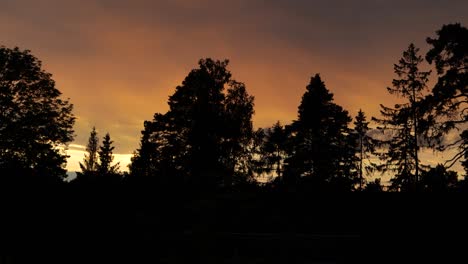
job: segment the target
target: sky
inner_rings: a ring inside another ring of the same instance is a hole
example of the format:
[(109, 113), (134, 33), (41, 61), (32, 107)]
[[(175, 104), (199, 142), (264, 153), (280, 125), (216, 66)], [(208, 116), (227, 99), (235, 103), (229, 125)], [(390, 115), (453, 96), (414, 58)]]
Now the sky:
[[(74, 105), (74, 113), (77, 118), (75, 126), (75, 141), (70, 145), (68, 171), (77, 170), (91, 129), (95, 125), (101, 137), (108, 131), (115, 143), (116, 158), (125, 170), (132, 152), (137, 149), (144, 120), (151, 120), (154, 113), (168, 111), (167, 99), (201, 58), (230, 59), (229, 68), (235, 80), (246, 83), (248, 92), (255, 97), (254, 127), (269, 127), (278, 120), (286, 124), (297, 118), (297, 108), (311, 76), (320, 73), (328, 89), (335, 94), (335, 102), (343, 106), (353, 117), (360, 108), (370, 117), (379, 115), (379, 104), (392, 105), (397, 99), (385, 91), (394, 77), (393, 67), (410, 43), (414, 43), (424, 53), (428, 48), (424, 40), (445, 24), (458, 22), (468, 26), (468, 0), (458, 0), (238, 0), (234, 1), (210, 0), (0, 0), (0, 45), (28, 49), (43, 62), (43, 68), (52, 74), (58, 88)], [(432, 157), (427, 156), (428, 163), (437, 161)]]

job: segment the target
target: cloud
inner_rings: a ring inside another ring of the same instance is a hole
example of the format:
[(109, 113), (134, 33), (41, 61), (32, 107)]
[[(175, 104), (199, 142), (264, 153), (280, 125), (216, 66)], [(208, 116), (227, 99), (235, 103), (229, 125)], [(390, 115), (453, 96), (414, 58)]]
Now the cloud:
[(86, 148), (86, 146), (75, 144), (71, 144), (67, 147), (69, 147), (69, 149), (78, 150), (85, 150)]

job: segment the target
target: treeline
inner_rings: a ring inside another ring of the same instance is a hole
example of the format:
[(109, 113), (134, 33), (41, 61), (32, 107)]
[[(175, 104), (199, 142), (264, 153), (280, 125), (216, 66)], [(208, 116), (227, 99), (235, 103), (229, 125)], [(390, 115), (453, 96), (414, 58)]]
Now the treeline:
[[(399, 98), (400, 103), (392, 106), (381, 105), (381, 116), (368, 118), (362, 109), (353, 115), (334, 102), (334, 97), (319, 74), (312, 76), (299, 105), (297, 119), (289, 124), (277, 123), (268, 128), (254, 129), (252, 119), (254, 112), (254, 97), (248, 93), (245, 84), (235, 80), (229, 70), (227, 60), (201, 59), (198, 67), (190, 72), (168, 100), (169, 110), (165, 113), (156, 113), (152, 120), (144, 122), (139, 148), (134, 152), (128, 172), (119, 172), (119, 164), (113, 164), (113, 143), (109, 134), (104, 137), (101, 146), (95, 128), (91, 132), (84, 160), (80, 165), (81, 171), (69, 184), (78, 185), (107, 184), (137, 185), (162, 190), (187, 189), (205, 192), (262, 188), (290, 192), (303, 192), (400, 191), (405, 192), (428, 191), (442, 192), (466, 189), (466, 180), (459, 180), (459, 174), (449, 169), (460, 160), (466, 174), (468, 168), (467, 155), (468, 133), (466, 129), (468, 98), (468, 29), (459, 24), (448, 24), (437, 31), (434, 38), (427, 38), (429, 49), (424, 58), (414, 44), (410, 44), (394, 66), (395, 78), (387, 91)], [(63, 147), (73, 140), (73, 125), (75, 120), (70, 102), (61, 99), (50, 74), (42, 71), (40, 61), (27, 51), (2, 47), (0, 53), (0, 167), (4, 179), (48, 179), (52, 181), (65, 179), (66, 156)], [(455, 156), (446, 162), (430, 168), (419, 156), (422, 150), (444, 151), (450, 148), (457, 150)], [(382, 186), (381, 175), (391, 175), (390, 186)], [(424, 61), (435, 67), (435, 71), (424, 71)], [(437, 79), (433, 87), (428, 87), (430, 75)]]

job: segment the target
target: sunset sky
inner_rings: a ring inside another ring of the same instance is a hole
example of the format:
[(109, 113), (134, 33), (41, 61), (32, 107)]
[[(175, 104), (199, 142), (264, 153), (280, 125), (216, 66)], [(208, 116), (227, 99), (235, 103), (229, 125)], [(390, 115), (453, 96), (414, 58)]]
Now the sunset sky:
[(412, 41), (424, 52), (428, 49), (425, 38), (433, 35), (444, 24), (457, 22), (468, 26), (468, 1), (464, 0), (308, 0), (238, 0), (234, 1), (212, 0), (94, 0), (0, 0), (0, 32), (2, 45), (29, 50), (43, 62), (44, 69), (52, 74), (58, 88), (74, 105), (76, 139), (70, 147), (68, 170), (77, 170), (91, 128), (95, 125), (101, 137), (108, 131), (115, 142), (117, 157), (125, 167), (132, 152), (137, 148), (144, 120), (150, 120), (155, 112), (166, 112), (168, 98), (200, 58), (230, 59), (229, 67), (235, 79), (245, 83), (250, 94), (255, 96), (254, 127), (271, 126), (277, 119), (286, 124), (296, 118), (298, 105), (311, 76), (319, 72), (327, 86), (335, 95), (335, 101), (349, 111), (353, 117), (361, 107), (369, 116), (378, 115), (379, 103), (390, 105), (395, 102), (395, 98), (387, 94), (386, 88), (394, 77), (393, 65)]

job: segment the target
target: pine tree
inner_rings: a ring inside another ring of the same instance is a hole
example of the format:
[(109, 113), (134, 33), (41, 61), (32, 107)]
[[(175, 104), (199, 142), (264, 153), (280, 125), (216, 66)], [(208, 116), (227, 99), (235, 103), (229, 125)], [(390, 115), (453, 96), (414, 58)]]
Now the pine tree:
[(291, 157), (287, 159), (287, 181), (293, 184), (304, 180), (311, 183), (317, 187), (326, 185), (336, 189), (347, 190), (351, 190), (356, 182), (355, 173), (352, 167), (354, 156), (354, 150), (349, 143), (349, 132), (348, 125), (351, 120), (347, 111), (333, 102), (333, 94), (328, 90), (318, 74), (311, 78), (311, 80), (303, 97), (299, 108), (298, 119), (294, 121), (291, 127), (292, 139), (291, 137), (292, 150)]
[[(431, 45), (431, 49), (426, 53), (426, 59), (430, 64), (434, 64), (436, 68), (438, 77), (437, 82), (432, 89), (431, 93), (425, 100), (429, 106), (426, 110), (432, 118), (431, 126), (428, 133), (436, 144), (437, 150), (444, 150), (451, 146), (458, 146), (458, 152), (449, 160), (445, 164), (448, 169), (461, 159), (464, 159), (462, 165), (468, 174), (468, 131), (466, 127), (468, 119), (468, 29), (457, 23), (445, 25), (437, 32), (437, 38), (427, 38), (427, 43)], [(453, 142), (447, 142), (447, 140), (443, 140), (446, 135), (454, 132), (459, 134), (459, 138)]]
[(89, 137), (87, 146), (86, 147), (86, 153), (82, 164), (80, 161), (79, 165), (81, 169), (81, 173), (78, 173), (78, 176), (88, 176), (95, 175), (98, 171), (99, 162), (98, 157), (99, 141), (95, 127), (93, 127)]
[[(355, 118), (354, 126), (354, 131), (357, 137), (357, 143), (358, 159), (359, 163), (358, 167), (359, 177), (359, 190), (363, 190), (363, 185), (365, 181), (364, 176), (364, 170), (368, 173), (372, 172), (376, 166), (376, 164), (370, 160), (375, 152), (376, 145), (373, 138), (368, 135), (369, 129), (369, 122), (367, 122), (365, 114), (362, 110), (360, 110)], [(363, 166), (365, 161), (367, 161), (367, 166)]]
[(107, 133), (104, 138), (102, 144), (102, 146), (100, 146), (100, 150), (98, 151), (100, 163), (98, 164), (97, 165), (97, 171), (98, 171), (100, 175), (115, 175), (119, 173), (119, 167), (120, 167), (119, 163), (117, 163), (113, 165), (112, 164), (114, 158), (113, 153), (114, 147), (112, 146), (113, 142), (110, 137), (110, 133)]
[(407, 101), (392, 108), (381, 105), (381, 113), (384, 118), (374, 120), (383, 126), (382, 131), (387, 134), (390, 138), (381, 142), (388, 146), (388, 151), (381, 156), (387, 162), (383, 168), (384, 171), (389, 170), (396, 172), (395, 178), (392, 180), (394, 189), (407, 190), (417, 188), (419, 184), (419, 171), (422, 166), (419, 163), (418, 153), (420, 148), (418, 137), (423, 135), (422, 129), (418, 126), (423, 120), (423, 113), (421, 103), (430, 72), (420, 71), (419, 66), (423, 59), (418, 54), (419, 49), (414, 46), (414, 44), (410, 44), (407, 50), (403, 52), (403, 56), (399, 61), (399, 63), (394, 65), (394, 70), (399, 78), (392, 81), (393, 87), (387, 88), (388, 92), (403, 98)]

